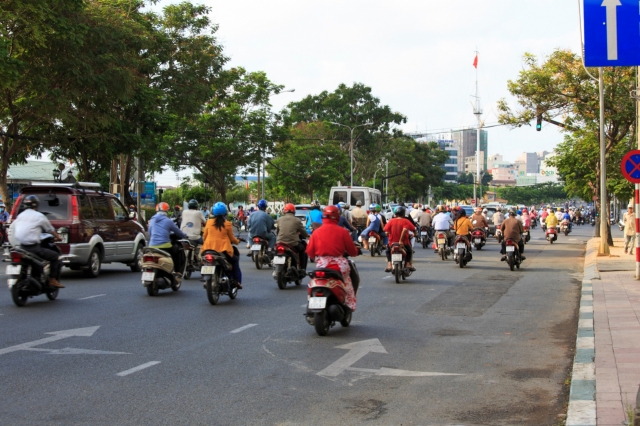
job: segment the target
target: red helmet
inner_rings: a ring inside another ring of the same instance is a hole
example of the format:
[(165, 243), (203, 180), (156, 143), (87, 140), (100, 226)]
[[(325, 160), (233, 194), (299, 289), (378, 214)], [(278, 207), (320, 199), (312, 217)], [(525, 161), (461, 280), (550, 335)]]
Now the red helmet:
[(333, 205), (331, 205), (324, 208), (322, 216), (323, 219), (329, 219), (338, 222), (340, 218), (340, 213), (337, 207)]
[(160, 202), (160, 203), (156, 205), (156, 211), (161, 211), (166, 212), (169, 210), (169, 206), (168, 203), (164, 202)]
[(296, 210), (294, 205), (291, 203), (289, 203), (285, 205), (283, 211), (285, 213), (295, 213)]

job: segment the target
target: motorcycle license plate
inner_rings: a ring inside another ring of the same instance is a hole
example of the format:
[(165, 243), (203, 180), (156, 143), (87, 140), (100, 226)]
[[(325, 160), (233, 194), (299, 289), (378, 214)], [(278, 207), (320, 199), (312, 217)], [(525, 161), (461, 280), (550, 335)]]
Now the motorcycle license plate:
[(507, 252), (513, 252), (515, 251), (515, 247), (513, 246), (507, 246), (506, 249)]
[(438, 244), (445, 244), (446, 240), (444, 239), (438, 239)]
[(402, 254), (392, 254), (392, 262), (402, 262)]
[(65, 244), (67, 244), (69, 240), (69, 235), (66, 233), (62, 234), (60, 234), (61, 239), (60, 243)]
[(201, 267), (201, 275), (213, 275), (215, 272), (215, 266), (213, 265), (205, 265)]
[(7, 265), (6, 270), (6, 275), (19, 275), (21, 271), (21, 265)]
[(458, 243), (456, 247), (458, 248), (456, 249), (466, 249), (466, 244), (464, 243)]
[(261, 245), (259, 244), (255, 244), (251, 246), (251, 251), (260, 251), (261, 249)]
[(427, 232), (426, 231), (422, 231), (421, 234), (422, 236), (426, 236), (427, 234)]
[(154, 281), (155, 273), (153, 272), (143, 272), (142, 275), (142, 281), (146, 282), (149, 281)]
[(474, 242), (475, 244), (479, 244), (481, 243), (481, 239), (475, 239)]
[(273, 264), (276, 265), (281, 265), (285, 264), (286, 258), (285, 256), (275, 256), (273, 260)]
[(323, 309), (326, 307), (326, 303), (327, 299), (326, 297), (311, 297), (309, 300), (308, 308), (311, 309)]
[(370, 237), (368, 241), (370, 242), (368, 243), (375, 243), (376, 241), (377, 240), (373, 237)]

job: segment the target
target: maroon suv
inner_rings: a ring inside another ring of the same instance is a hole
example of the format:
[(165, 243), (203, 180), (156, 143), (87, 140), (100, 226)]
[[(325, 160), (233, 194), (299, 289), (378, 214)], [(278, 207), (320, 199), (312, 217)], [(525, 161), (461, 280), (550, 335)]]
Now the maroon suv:
[[(103, 263), (121, 262), (127, 264), (135, 272), (141, 272), (142, 249), (146, 246), (145, 230), (141, 224), (129, 218), (128, 212), (116, 196), (102, 191), (99, 184), (78, 182), (70, 184), (34, 184), (22, 188), (11, 213), (9, 223), (25, 208), (22, 202), (26, 195), (36, 195), (40, 201), (38, 210), (45, 215), (56, 229), (63, 227), (68, 229), (68, 234), (61, 234), (63, 241), (57, 243), (63, 254), (69, 261), (68, 266), (73, 270), (84, 270), (87, 277), (98, 277)], [(13, 237), (12, 227), (9, 227), (9, 240), (12, 246), (20, 243)]]

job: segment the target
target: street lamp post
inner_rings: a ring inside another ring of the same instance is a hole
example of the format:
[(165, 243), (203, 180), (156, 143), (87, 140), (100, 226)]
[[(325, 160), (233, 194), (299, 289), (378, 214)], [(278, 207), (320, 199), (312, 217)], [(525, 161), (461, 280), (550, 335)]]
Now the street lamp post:
[(330, 122), (328, 123), (332, 124), (345, 127), (350, 130), (350, 161), (351, 165), (350, 169), (350, 186), (353, 186), (353, 154), (354, 142), (353, 133), (356, 128), (364, 126), (372, 125), (373, 123), (368, 122), (352, 127), (339, 123), (335, 122)]

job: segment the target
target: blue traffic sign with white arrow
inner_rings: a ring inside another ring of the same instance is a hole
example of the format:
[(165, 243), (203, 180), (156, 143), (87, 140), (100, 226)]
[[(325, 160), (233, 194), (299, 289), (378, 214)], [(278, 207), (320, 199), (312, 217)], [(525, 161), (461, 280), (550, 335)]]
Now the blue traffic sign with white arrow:
[(636, 0), (584, 0), (584, 37), (585, 41), (584, 52), (585, 65), (590, 67), (611, 66), (640, 66), (640, 2)]

